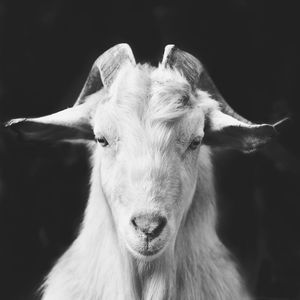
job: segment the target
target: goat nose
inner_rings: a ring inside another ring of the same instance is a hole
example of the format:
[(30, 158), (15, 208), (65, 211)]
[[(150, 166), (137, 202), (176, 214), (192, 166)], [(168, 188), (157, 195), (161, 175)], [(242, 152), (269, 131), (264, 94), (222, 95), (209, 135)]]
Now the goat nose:
[(164, 228), (168, 220), (164, 217), (159, 215), (147, 214), (142, 214), (137, 216), (136, 216), (131, 219), (131, 222), (133, 226), (136, 230), (141, 232), (145, 234), (147, 238), (152, 240), (153, 239), (160, 235), (160, 234)]

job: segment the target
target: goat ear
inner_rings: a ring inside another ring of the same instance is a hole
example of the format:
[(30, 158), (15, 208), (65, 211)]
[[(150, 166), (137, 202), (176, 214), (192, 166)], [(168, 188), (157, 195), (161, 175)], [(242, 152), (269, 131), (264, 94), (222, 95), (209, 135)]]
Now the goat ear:
[(211, 112), (206, 122), (204, 138), (203, 143), (212, 146), (239, 150), (245, 152), (252, 152), (262, 147), (278, 134), (277, 127), (280, 127), (282, 123), (287, 119), (285, 119), (273, 125), (267, 124), (263, 124), (259, 125), (255, 124), (248, 124), (240, 121), (216, 109), (215, 111)]
[(80, 104), (84, 102), (86, 97), (98, 91), (104, 86), (109, 87), (118, 73), (122, 66), (128, 63), (135, 65), (135, 59), (131, 49), (128, 44), (122, 43), (124, 44), (119, 44), (111, 48), (102, 54), (94, 63), (90, 72), (83, 88), (75, 104), (76, 105)]
[(91, 99), (84, 104), (62, 110), (56, 113), (42, 117), (36, 118), (25, 118), (13, 119), (6, 123), (5, 127), (17, 133), (20, 137), (22, 139), (26, 141), (70, 141), (89, 140), (94, 139), (93, 130), (91, 124), (91, 115), (92, 109), (96, 103)]

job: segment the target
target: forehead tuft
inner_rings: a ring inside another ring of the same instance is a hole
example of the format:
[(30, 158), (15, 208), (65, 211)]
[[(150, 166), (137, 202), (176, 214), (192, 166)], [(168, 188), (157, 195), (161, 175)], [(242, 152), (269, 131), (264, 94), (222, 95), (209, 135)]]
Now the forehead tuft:
[(155, 68), (146, 64), (133, 66), (129, 65), (125, 66), (120, 72), (110, 90), (111, 99), (117, 108), (121, 108), (128, 112), (137, 114), (141, 118), (145, 118), (149, 119), (154, 118), (175, 118), (188, 109), (193, 105), (191, 87), (185, 78), (178, 72), (172, 69), (161, 67)]

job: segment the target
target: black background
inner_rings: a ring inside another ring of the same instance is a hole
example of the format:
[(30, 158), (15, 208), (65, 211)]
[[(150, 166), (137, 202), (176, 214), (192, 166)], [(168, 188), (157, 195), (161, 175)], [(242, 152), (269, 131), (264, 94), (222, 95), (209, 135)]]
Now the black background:
[[(220, 212), (219, 233), (225, 244), (232, 250), (256, 299), (300, 299), (300, 200), (299, 123), (298, 92), (300, 57), (299, 41), (300, 31), (299, 12), (294, 1), (249, 0), (149, 1), (142, 0), (98, 1), (45, 0), (27, 1), (1, 0), (0, 5), (0, 120), (5, 121), (14, 117), (46, 115), (72, 105), (79, 94), (93, 61), (105, 50), (119, 42), (126, 42), (130, 44), (138, 61), (156, 64), (161, 60), (164, 46), (171, 43), (197, 56), (206, 66), (219, 89), (227, 100), (240, 114), (254, 122), (274, 122), (287, 115), (292, 116), (292, 120), (282, 131), (278, 141), (258, 153), (247, 156), (233, 151), (228, 151), (216, 154), (216, 165)], [(24, 144), (1, 126), (0, 131), (0, 299), (34, 299), (34, 292), (54, 262), (74, 239), (86, 204), (89, 169), (84, 147), (65, 145)]]

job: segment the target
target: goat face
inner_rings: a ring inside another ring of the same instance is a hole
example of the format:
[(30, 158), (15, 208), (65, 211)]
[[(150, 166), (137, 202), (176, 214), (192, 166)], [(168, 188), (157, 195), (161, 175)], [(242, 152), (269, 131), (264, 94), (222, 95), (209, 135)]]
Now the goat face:
[[(120, 244), (125, 246), (132, 254), (140, 259), (152, 259), (160, 255), (166, 248), (174, 246), (178, 229), (183, 222), (191, 204), (196, 185), (201, 141), (212, 146), (219, 146), (238, 149), (247, 152), (252, 151), (267, 142), (276, 132), (273, 125), (255, 125), (239, 116), (231, 109), (218, 92), (201, 64), (195, 57), (172, 46), (166, 47), (162, 62), (157, 69), (146, 65), (136, 65), (133, 55), (129, 46), (125, 44), (120, 44), (108, 50), (96, 60), (85, 85), (77, 101), (73, 107), (45, 117), (26, 119), (16, 119), (8, 122), (6, 126), (16, 131), (26, 139), (33, 140), (80, 140), (93, 145), (94, 152), (93, 181), (99, 180), (98, 188), (102, 190), (105, 200), (109, 205)], [(208, 91), (212, 98), (204, 90)]]
[(101, 175), (101, 184), (106, 198), (109, 203), (119, 236), (129, 250), (137, 257), (151, 258), (160, 254), (166, 247), (174, 242), (180, 223), (190, 204), (196, 185), (199, 148), (203, 135), (204, 116), (203, 109), (197, 103), (188, 83), (180, 74), (164, 69), (154, 69), (143, 66), (134, 67), (128, 66), (121, 70), (111, 90), (108, 101), (98, 107), (95, 119), (94, 133), (98, 143), (96, 155), (100, 157), (99, 164)]

